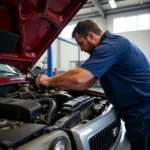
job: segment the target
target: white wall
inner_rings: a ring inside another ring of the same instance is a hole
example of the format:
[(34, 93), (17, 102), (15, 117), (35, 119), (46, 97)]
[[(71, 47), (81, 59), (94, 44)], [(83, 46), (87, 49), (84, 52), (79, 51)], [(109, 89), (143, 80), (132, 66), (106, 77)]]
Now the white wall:
[(60, 61), (59, 59), (60, 63), (60, 68), (63, 70), (68, 70), (69, 68), (69, 63), (70, 61), (74, 61), (78, 60), (78, 47), (74, 45), (66, 43), (67, 42), (61, 41), (60, 42)]
[(54, 69), (55, 67), (59, 68), (64, 71), (68, 70), (72, 68), (73, 68), (73, 64), (70, 63), (70, 61), (78, 61), (79, 56), (80, 55), (80, 59), (81, 61), (85, 61), (89, 56), (89, 55), (83, 52), (82, 53), (81, 51), (79, 55), (79, 52), (78, 46), (67, 43), (58, 39), (56, 39), (53, 43), (52, 45), (53, 49), (53, 65)]
[(136, 31), (131, 33), (131, 32), (124, 33), (120, 33), (120, 35), (125, 37), (127, 38), (138, 46), (146, 56), (150, 62), (150, 30), (145, 30), (143, 31)]
[(58, 42), (59, 42), (57, 38), (52, 44), (52, 52), (53, 58), (52, 56), (53, 61), (52, 59), (53, 64), (53, 68), (58, 68), (58, 62), (59, 58), (58, 51), (59, 51), (58, 46)]

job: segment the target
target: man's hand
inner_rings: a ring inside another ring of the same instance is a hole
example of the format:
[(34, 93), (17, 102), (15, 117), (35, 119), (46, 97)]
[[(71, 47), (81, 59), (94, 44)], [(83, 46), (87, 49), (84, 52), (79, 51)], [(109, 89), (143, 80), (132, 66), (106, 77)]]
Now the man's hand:
[(38, 75), (36, 79), (35, 78), (35, 82), (38, 88), (39, 86), (40, 88), (40, 84), (47, 86), (50, 86), (49, 83), (50, 78), (48, 76), (44, 75)]

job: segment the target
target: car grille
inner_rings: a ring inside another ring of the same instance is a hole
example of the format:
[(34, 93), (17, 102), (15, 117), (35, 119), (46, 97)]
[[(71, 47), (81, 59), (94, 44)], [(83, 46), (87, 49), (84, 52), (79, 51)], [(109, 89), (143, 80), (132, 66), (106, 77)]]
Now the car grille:
[(118, 117), (118, 119), (104, 129), (102, 130), (98, 133), (92, 137), (91, 137), (89, 141), (90, 149), (91, 150), (107, 150), (111, 148), (117, 139), (118, 136), (120, 131), (120, 120)]

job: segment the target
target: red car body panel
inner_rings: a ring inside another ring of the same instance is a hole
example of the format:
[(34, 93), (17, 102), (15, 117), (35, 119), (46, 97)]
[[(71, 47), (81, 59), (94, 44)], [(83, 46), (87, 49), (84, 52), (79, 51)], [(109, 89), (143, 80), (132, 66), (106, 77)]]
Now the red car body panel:
[(21, 76), (17, 77), (12, 77), (14, 78), (6, 77), (0, 78), (0, 84), (3, 85), (3, 84), (6, 85), (7, 83), (12, 84), (10, 83), (15, 83), (26, 82), (28, 79), (24, 76)]
[[(19, 36), (19, 41), (9, 52), (5, 52), (5, 48), (0, 50), (0, 63), (7, 64), (15, 67), (20, 70), (24, 74), (28, 72), (27, 68), (32, 68), (37, 61), (58, 35), (67, 24), (87, 0), (0, 0), (0, 30), (5, 31), (9, 33), (15, 34)], [(5, 43), (9, 43), (9, 41)]]

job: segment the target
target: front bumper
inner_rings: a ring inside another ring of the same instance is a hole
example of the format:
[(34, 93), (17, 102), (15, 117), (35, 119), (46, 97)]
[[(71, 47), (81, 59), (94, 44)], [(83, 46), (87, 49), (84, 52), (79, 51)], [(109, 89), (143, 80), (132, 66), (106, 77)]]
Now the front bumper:
[(126, 136), (126, 133), (123, 122), (121, 120), (120, 127), (116, 125), (117, 120), (118, 116), (112, 105), (111, 105), (102, 115), (92, 120), (87, 120), (85, 121), (86, 123), (78, 125), (72, 128), (71, 130), (74, 140), (75, 141), (77, 150), (120, 150), (130, 150), (130, 145), (128, 140)]
[(124, 122), (122, 121), (121, 120), (122, 131), (120, 139), (117, 146), (116, 146), (115, 150), (130, 150), (130, 143), (128, 139), (126, 134), (126, 130), (124, 126)]

